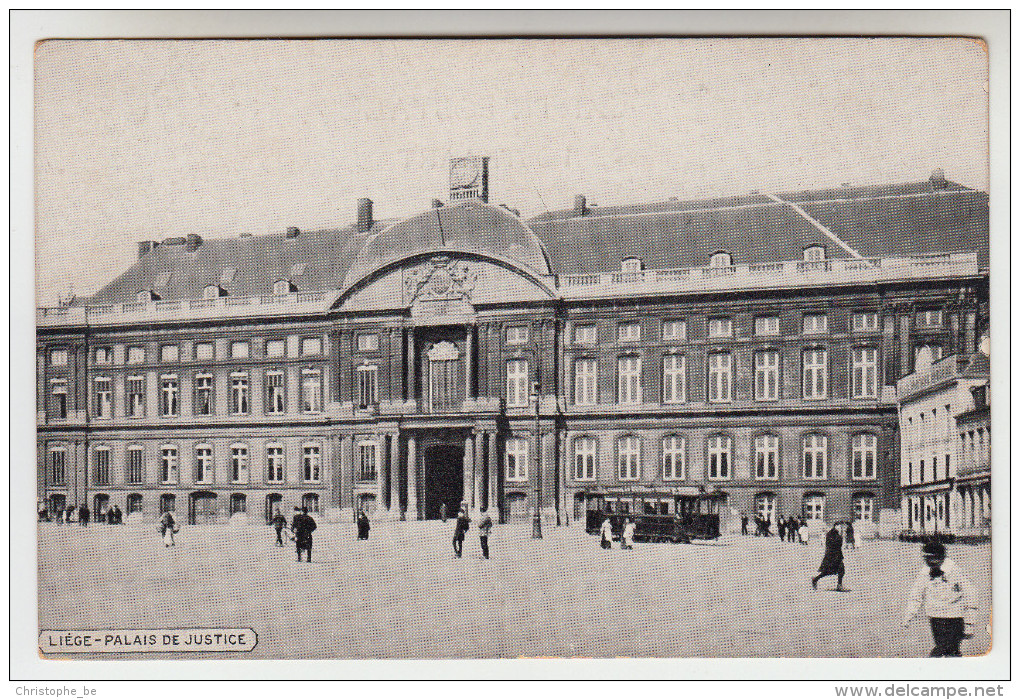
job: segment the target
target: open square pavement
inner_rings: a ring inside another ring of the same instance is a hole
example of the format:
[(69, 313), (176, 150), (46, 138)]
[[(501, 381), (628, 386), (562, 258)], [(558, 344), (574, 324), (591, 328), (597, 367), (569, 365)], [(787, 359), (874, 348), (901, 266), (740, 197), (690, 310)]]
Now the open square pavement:
[[(367, 542), (357, 542), (352, 524), (321, 524), (315, 535), (313, 563), (296, 563), (293, 543), (279, 549), (270, 526), (182, 526), (176, 548), (164, 548), (154, 525), (39, 526), (39, 616), (42, 630), (205, 627), (250, 627), (258, 633), (258, 646), (242, 658), (389, 658), (644, 657), (925, 657), (932, 646), (927, 620), (920, 616), (904, 631), (899, 625), (907, 591), (921, 564), (919, 544), (869, 540), (846, 554), (848, 592), (834, 592), (835, 578), (823, 579), (817, 592), (809, 584), (823, 553), (820, 539), (805, 546), (771, 539), (729, 535), (705, 545), (638, 544), (633, 551), (605, 550), (580, 527), (545, 527), (543, 540), (531, 540), (529, 522), (495, 526), (490, 539), (493, 559), (481, 559), (476, 528), (469, 531), (463, 560), (454, 558), (450, 543), (453, 521), (376, 523)], [(985, 654), (991, 643), (987, 629), (990, 601), (990, 545), (950, 546), (948, 555), (965, 569), (979, 593), (980, 621), (976, 637), (964, 643), (964, 655)]]

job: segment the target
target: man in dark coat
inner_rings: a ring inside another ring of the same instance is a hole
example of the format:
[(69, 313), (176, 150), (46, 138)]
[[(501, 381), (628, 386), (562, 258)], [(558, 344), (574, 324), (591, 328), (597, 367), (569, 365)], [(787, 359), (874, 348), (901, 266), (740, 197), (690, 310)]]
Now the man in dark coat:
[(741, 526), (742, 530), (741, 531), (742, 535), (748, 535), (748, 516), (745, 514), (741, 514)]
[(82, 504), (79, 508), (78, 514), (79, 516), (79, 524), (82, 526), (87, 526), (89, 522), (90, 518), (90, 510), (86, 504)]
[(369, 540), (370, 522), (363, 510), (359, 510), (356, 522), (357, 526), (358, 540)]
[(493, 523), (491, 518), (486, 511), (478, 524), (481, 550), (484, 558), (489, 560), (489, 552), (488, 539)]
[(286, 520), (279, 511), (276, 511), (270, 522), (274, 528), (276, 536), (276, 540), (275, 545), (281, 547), (285, 544), (282, 539), (282, 531), (286, 526)]
[(457, 518), (453, 538), (453, 547), (456, 557), (460, 558), (462, 556), (463, 544), (466, 533), (469, 528), (470, 520), (467, 513), (467, 506), (462, 506)]
[(843, 539), (835, 525), (827, 532), (825, 540), (825, 552), (818, 570), (819, 574), (812, 579), (812, 587), (817, 588), (818, 581), (823, 577), (833, 575), (837, 576), (837, 585), (836, 590), (841, 591), (845, 590), (842, 586), (845, 571), (842, 548), (843, 544)]
[(294, 533), (294, 537), (296, 544), (297, 561), (301, 562), (301, 556), (303, 550), (307, 553), (307, 562), (311, 562), (312, 542), (312, 533), (317, 526), (313, 518), (309, 516), (307, 507), (302, 507), (300, 512), (294, 516), (291, 527)]
[(780, 541), (785, 541), (786, 537), (786, 522), (784, 518), (779, 518), (777, 522), (777, 531)]

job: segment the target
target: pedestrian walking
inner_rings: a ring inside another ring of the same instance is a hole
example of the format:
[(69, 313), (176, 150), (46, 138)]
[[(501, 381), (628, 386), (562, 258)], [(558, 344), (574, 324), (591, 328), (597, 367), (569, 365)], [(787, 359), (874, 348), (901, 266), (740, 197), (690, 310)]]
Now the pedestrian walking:
[(488, 512), (485, 512), (482, 517), (478, 525), (481, 551), (484, 558), (489, 560), (490, 556), (488, 541), (493, 522)]
[(164, 543), (165, 548), (176, 545), (174, 535), (180, 530), (172, 514), (168, 511), (161, 516), (160, 523), (158, 528)]
[(908, 596), (902, 624), (906, 628), (922, 606), (929, 620), (935, 646), (930, 653), (931, 657), (961, 657), (960, 647), (962, 640), (971, 638), (976, 610), (976, 595), (972, 585), (958, 565), (947, 557), (944, 545), (939, 542), (927, 542), (921, 550), (925, 565), (920, 570)]
[(65, 512), (63, 508), (57, 508), (55, 515), (55, 521), (58, 526), (64, 524), (64, 520)]
[(612, 530), (612, 526), (609, 518), (607, 516), (601, 525), (600, 536), (600, 544), (603, 549), (612, 549), (612, 539), (613, 535)]
[(623, 529), (621, 539), (621, 549), (632, 550), (634, 541), (635, 525), (632, 518), (628, 518)]
[(468, 516), (466, 505), (462, 505), (457, 517), (453, 538), (453, 548), (457, 558), (462, 557), (463, 549), (463, 544), (467, 530), (469, 529), (470, 519)]
[(777, 531), (780, 541), (786, 541), (786, 522), (784, 518), (779, 518), (777, 525)]
[(845, 530), (845, 537), (846, 545), (847, 549), (856, 549), (856, 543), (855, 532), (852, 521), (847, 523)]
[(308, 508), (303, 506), (300, 510), (295, 508), (297, 512), (294, 516), (292, 520), (291, 528), (294, 534), (293, 538), (296, 544), (297, 561), (300, 563), (302, 551), (306, 552), (306, 558), (307, 562), (311, 562), (312, 547), (313, 541), (312, 534), (317, 527), (316, 523), (312, 517), (308, 515)]
[(818, 581), (824, 577), (832, 575), (837, 576), (837, 585), (835, 590), (841, 591), (845, 590), (842, 585), (845, 571), (842, 548), (843, 544), (843, 539), (837, 527), (833, 525), (826, 535), (825, 542), (825, 552), (818, 570), (819, 574), (812, 579), (812, 587), (817, 588)]
[(286, 520), (278, 510), (277, 510), (272, 518), (270, 522), (274, 529), (276, 537), (275, 546), (283, 547), (284, 543), (282, 537), (282, 532), (286, 525)]
[(809, 527), (807, 521), (802, 518), (799, 521), (797, 532), (799, 542), (804, 545), (808, 544), (810, 537)]
[(87, 527), (90, 519), (90, 510), (84, 502), (79, 508), (78, 514), (79, 518), (79, 525)]
[(363, 510), (359, 510), (356, 521), (357, 529), (357, 536), (358, 540), (369, 540), (370, 522), (367, 516)]
[(749, 520), (747, 515), (744, 513), (741, 514), (741, 535), (748, 535), (748, 524)]

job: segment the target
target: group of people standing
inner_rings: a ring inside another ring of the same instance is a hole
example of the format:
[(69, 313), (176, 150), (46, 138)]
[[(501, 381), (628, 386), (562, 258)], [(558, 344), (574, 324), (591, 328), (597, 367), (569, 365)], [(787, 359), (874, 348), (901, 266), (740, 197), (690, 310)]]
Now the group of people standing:
[[(620, 548), (623, 550), (633, 550), (634, 538), (636, 527), (632, 518), (627, 518), (624, 523), (620, 538), (621, 543)], [(612, 524), (608, 517), (604, 519), (600, 529), (600, 545), (602, 549), (611, 549), (613, 537)]]
[[(780, 518), (776, 524), (778, 537), (781, 541), (796, 542), (806, 544), (808, 540), (807, 522), (804, 518), (792, 515), (787, 518)], [(756, 515), (754, 519), (755, 527), (755, 536), (772, 537), (771, 527), (772, 523), (769, 519)], [(741, 515), (741, 535), (749, 535), (749, 517), (745, 514)]]
[[(90, 522), (114, 524), (123, 524), (123, 514), (119, 507), (115, 505), (104, 511), (96, 512), (94, 516), (86, 504), (76, 505), (71, 505), (57, 509), (52, 518), (55, 523), (59, 525), (76, 523), (82, 526), (87, 526)], [(51, 518), (50, 511), (45, 508), (41, 508), (38, 513), (40, 522), (49, 522)]]
[[(456, 520), (452, 543), (455, 557), (461, 558), (463, 554), (463, 544), (471, 521), (468, 513), (467, 504), (462, 504)], [(489, 544), (488, 540), (493, 524), (491, 517), (486, 511), (482, 516), (478, 524), (480, 548), (483, 558), (490, 559)], [(443, 507), (445, 513), (445, 503)]]

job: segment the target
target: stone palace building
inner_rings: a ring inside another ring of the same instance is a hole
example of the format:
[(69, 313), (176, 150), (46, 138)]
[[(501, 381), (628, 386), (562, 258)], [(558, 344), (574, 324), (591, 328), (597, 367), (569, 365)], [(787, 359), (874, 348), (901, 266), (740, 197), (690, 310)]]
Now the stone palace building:
[(454, 159), (447, 200), (403, 221), (377, 221), (370, 199), (357, 200), (355, 223), (339, 228), (222, 239), (197, 235), (139, 243), (137, 261), (89, 299), (37, 312), (38, 494), (42, 507), (86, 503), (97, 513), (115, 504), (134, 518), (154, 519), (169, 509), (183, 522), (219, 521), (241, 512), (254, 522), (301, 504), (329, 519), (348, 519), (361, 507), (381, 518), (432, 519), (466, 501), (474, 510), (493, 509), (504, 519), (522, 517), (538, 506), (546, 521), (568, 523), (580, 517), (591, 494), (644, 490), (700, 499), (732, 522), (740, 513), (875, 522), (882, 509), (899, 509), (901, 493), (896, 382), (911, 372), (917, 353), (970, 355), (988, 322), (988, 195), (946, 180), (940, 170), (922, 182), (618, 206), (591, 206), (579, 195), (571, 208), (522, 219), (512, 207), (490, 204), (488, 158)]

